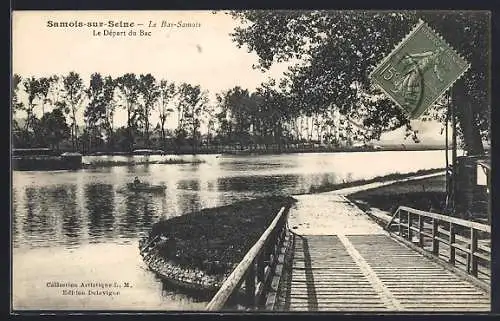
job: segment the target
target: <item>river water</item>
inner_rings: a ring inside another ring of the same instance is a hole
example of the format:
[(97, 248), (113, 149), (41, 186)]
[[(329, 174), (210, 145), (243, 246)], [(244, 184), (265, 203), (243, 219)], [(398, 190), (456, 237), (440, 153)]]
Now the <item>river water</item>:
[[(445, 151), (383, 151), (351, 153), (317, 153), (253, 156), (205, 155), (172, 157), (186, 159), (204, 159), (204, 164), (158, 164), (110, 167), (75, 171), (30, 171), (13, 173), (12, 213), (13, 273), (12, 281), (13, 307), (17, 309), (62, 309), (163, 310), (202, 310), (207, 302), (164, 284), (145, 266), (138, 252), (138, 241), (155, 222), (203, 208), (229, 204), (235, 201), (273, 194), (298, 194), (306, 192), (313, 186), (370, 178), (391, 173), (405, 173), (424, 169), (444, 167)], [(125, 184), (136, 176), (153, 184), (162, 183), (168, 186), (164, 194), (134, 194), (120, 192)], [(79, 284), (93, 282), (82, 293), (66, 291), (75, 288), (58, 286), (55, 282)], [(84, 162), (128, 159), (120, 156), (84, 157)], [(113, 293), (103, 293), (103, 283), (115, 283), (121, 287), (112, 288)], [(151, 160), (172, 158), (168, 156), (150, 156)], [(143, 158), (135, 156), (134, 161)]]

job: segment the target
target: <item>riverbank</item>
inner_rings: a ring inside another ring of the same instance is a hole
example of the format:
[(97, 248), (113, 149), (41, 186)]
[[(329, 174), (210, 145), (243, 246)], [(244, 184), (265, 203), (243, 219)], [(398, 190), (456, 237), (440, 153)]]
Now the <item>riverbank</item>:
[(192, 160), (174, 159), (170, 158), (165, 160), (129, 160), (125, 161), (109, 160), (103, 160), (93, 161), (90, 163), (83, 163), (82, 167), (85, 169), (90, 169), (106, 167), (123, 166), (149, 165), (156, 164), (196, 164), (205, 163), (205, 160), (199, 159)]
[[(377, 146), (376, 148), (372, 146), (362, 147), (340, 147), (318, 146), (280, 147), (274, 146), (254, 148), (246, 148), (216, 147), (198, 147), (195, 151), (189, 146), (185, 148), (175, 149), (155, 150), (125, 151), (103, 151), (91, 152), (79, 151), (85, 156), (127, 156), (150, 155), (190, 155), (197, 154), (201, 155), (208, 154), (245, 155), (262, 155), (283, 154), (306, 153), (337, 153), (360, 152), (400, 151), (422, 151), (445, 150), (444, 146), (408, 145), (389, 145), (385, 146)], [(61, 152), (68, 151), (72, 151), (72, 149), (61, 149)]]
[(442, 175), (410, 181), (400, 182), (372, 189), (358, 192), (345, 196), (363, 210), (368, 211), (373, 207), (386, 212), (393, 213), (398, 207), (402, 205), (425, 211), (439, 212), (444, 214), (446, 202), (446, 179), (444, 174)]
[(404, 173), (394, 173), (386, 175), (379, 176), (369, 179), (363, 179), (354, 181), (338, 183), (332, 183), (328, 182), (320, 185), (311, 186), (308, 192), (303, 194), (314, 194), (333, 191), (337, 190), (369, 184), (409, 178), (414, 176), (418, 176), (439, 173), (445, 170), (442, 168), (432, 168), (434, 169), (419, 170), (414, 172)]
[(277, 197), (273, 196), (238, 202), (226, 206), (205, 209), (169, 219), (154, 224), (147, 238), (141, 242), (141, 252), (148, 267), (164, 280), (186, 289), (212, 293), (217, 290), (225, 279), (264, 232), (279, 211), (281, 207), (289, 208), (297, 201), (290, 197)]

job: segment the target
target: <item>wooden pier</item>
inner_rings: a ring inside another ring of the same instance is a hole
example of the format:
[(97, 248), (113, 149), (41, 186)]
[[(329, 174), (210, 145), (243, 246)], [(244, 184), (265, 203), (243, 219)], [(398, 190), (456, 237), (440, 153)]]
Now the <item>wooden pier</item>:
[[(449, 220), (445, 217), (403, 207), (393, 216), (385, 230), (339, 193), (324, 193), (324, 194), (297, 196), (298, 203), (289, 211), (286, 238), (279, 238), (282, 242), (281, 250), (277, 250), (272, 257), (276, 262), (269, 266), (268, 272), (274, 276), (266, 283), (260, 284), (259, 291), (267, 297), (259, 299), (260, 305), (256, 305), (252, 295), (251, 304), (238, 303), (248, 309), (284, 311), (380, 312), (385, 311), (491, 311), (489, 277), (482, 277), (478, 274), (489, 275), (489, 247), (483, 240), (489, 237), (489, 226), (456, 219)], [(253, 281), (248, 288), (252, 294), (255, 290), (253, 272), (235, 271), (239, 280), (229, 280), (231, 284), (240, 284), (242, 289), (247, 288), (243, 282)], [(220, 310), (228, 307), (220, 298), (234, 297), (223, 284), (226, 292), (215, 297), (207, 310)], [(232, 286), (230, 290), (236, 294), (237, 288)], [(277, 229), (275, 224), (270, 229)], [(450, 254), (443, 258), (443, 253)]]

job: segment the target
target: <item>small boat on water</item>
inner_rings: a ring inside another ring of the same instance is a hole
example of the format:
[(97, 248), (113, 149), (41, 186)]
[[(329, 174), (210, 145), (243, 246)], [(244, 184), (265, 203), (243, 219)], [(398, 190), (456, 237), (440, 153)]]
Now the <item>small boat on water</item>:
[(165, 190), (167, 186), (163, 185), (156, 185), (140, 182), (142, 183), (127, 183), (127, 186), (128, 190), (140, 192), (160, 192)]

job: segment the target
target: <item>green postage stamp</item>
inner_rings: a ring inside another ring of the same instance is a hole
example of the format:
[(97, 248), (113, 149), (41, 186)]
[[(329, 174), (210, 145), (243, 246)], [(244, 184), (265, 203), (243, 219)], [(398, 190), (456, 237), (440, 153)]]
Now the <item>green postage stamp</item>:
[(405, 110), (412, 119), (417, 118), (425, 112), (469, 68), (469, 63), (463, 58), (439, 35), (424, 22), (421, 19), (415, 27), (402, 41), (375, 69), (369, 77), (398, 105)]

